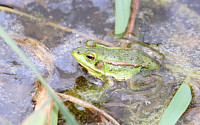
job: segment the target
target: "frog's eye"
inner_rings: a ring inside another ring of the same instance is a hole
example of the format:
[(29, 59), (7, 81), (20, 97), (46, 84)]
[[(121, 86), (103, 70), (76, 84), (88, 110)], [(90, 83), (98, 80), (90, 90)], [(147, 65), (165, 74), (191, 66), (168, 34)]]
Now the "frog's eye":
[(96, 41), (92, 40), (88, 40), (85, 45), (85, 46), (90, 47), (96, 47)]
[(86, 55), (86, 59), (90, 61), (93, 61), (95, 59), (95, 55), (91, 53), (87, 53)]

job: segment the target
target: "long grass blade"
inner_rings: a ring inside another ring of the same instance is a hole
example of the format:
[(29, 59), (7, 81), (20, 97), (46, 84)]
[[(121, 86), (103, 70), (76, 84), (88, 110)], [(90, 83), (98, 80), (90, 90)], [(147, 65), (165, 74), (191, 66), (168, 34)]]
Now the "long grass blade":
[(128, 24), (129, 19), (130, 15), (131, 5), (131, 0), (115, 0), (115, 34), (123, 34), (125, 31)]
[(190, 86), (188, 84), (184, 83), (180, 86), (180, 87), (178, 91), (176, 93), (169, 105), (161, 119), (159, 125), (174, 125), (185, 111), (189, 105), (191, 101), (192, 98)]

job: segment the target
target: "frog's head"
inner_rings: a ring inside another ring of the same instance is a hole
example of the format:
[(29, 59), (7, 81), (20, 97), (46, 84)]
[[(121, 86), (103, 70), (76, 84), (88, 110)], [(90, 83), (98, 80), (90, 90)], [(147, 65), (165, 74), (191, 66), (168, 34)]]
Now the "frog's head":
[(101, 45), (99, 45), (95, 42), (97, 41), (89, 40), (88, 40), (85, 45), (86, 46), (80, 47), (75, 49), (71, 52), (73, 57), (83, 66), (87, 69), (89, 73), (95, 76), (102, 76), (104, 73), (104, 65), (103, 61), (99, 60), (98, 57), (98, 50), (102, 49), (101, 48)]

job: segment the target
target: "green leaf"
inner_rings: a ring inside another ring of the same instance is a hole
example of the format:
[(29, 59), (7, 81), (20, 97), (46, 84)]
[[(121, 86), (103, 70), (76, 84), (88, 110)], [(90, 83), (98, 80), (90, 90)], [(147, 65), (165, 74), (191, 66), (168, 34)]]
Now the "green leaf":
[(20, 125), (45, 125), (46, 123), (47, 114), (46, 114), (41, 110), (39, 110), (33, 113), (26, 119), (24, 120), (26, 121), (22, 121), (24, 122)]
[(128, 24), (130, 14), (131, 6), (131, 0), (115, 0), (115, 34), (120, 34), (124, 33)]
[(51, 118), (50, 125), (57, 125), (58, 117), (58, 109), (59, 109), (56, 103), (55, 105), (54, 103), (53, 110), (51, 113)]
[(183, 83), (178, 90), (173, 98), (165, 112), (162, 117), (160, 121), (159, 125), (174, 125), (185, 111), (189, 105), (191, 101), (192, 98), (190, 86), (188, 84), (184, 83)]
[(22, 51), (11, 38), (4, 30), (1, 25), (0, 27), (0, 37), (4, 38), (3, 39), (15, 52), (24, 62), (35, 74), (42, 84), (46, 89), (48, 93), (54, 101), (55, 101), (59, 108), (62, 114), (69, 125), (78, 125), (78, 123), (75, 119), (74, 117), (64, 105), (60, 99), (59, 100), (55, 93), (50, 87), (44, 79), (40, 74), (36, 68), (32, 65), (30, 61), (25, 55)]

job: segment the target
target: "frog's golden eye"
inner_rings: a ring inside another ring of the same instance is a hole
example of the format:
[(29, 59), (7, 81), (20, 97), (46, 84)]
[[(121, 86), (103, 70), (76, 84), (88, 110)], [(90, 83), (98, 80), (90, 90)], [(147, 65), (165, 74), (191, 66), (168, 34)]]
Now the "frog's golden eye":
[(86, 55), (86, 59), (90, 61), (93, 61), (95, 59), (95, 55), (91, 53), (87, 53)]

